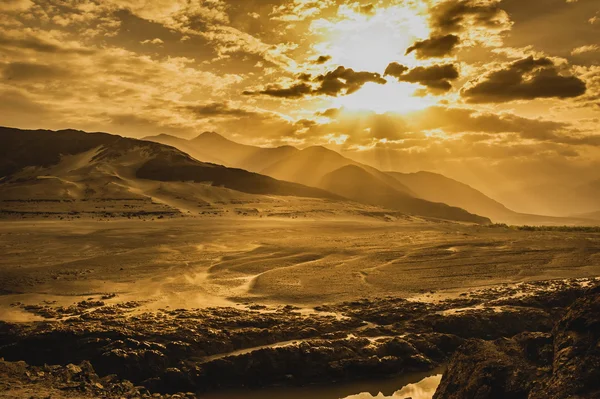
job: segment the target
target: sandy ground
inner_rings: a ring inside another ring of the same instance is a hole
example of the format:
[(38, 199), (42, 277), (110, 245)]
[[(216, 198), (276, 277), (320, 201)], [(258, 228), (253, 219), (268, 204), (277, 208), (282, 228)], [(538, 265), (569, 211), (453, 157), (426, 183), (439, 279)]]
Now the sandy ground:
[(408, 297), (433, 291), (454, 290), (531, 280), (600, 276), (600, 233), (562, 232), (531, 232), (506, 229), (423, 222), (324, 221), (239, 219), (169, 219), (157, 221), (2, 221), (0, 229), (0, 319), (25, 322), (33, 317), (13, 304), (39, 304), (45, 301), (58, 305), (69, 305), (82, 300), (116, 292), (115, 301), (141, 300), (144, 309), (220, 306), (251, 302), (262, 303), (289, 303), (307, 307), (319, 304), (390, 295)]

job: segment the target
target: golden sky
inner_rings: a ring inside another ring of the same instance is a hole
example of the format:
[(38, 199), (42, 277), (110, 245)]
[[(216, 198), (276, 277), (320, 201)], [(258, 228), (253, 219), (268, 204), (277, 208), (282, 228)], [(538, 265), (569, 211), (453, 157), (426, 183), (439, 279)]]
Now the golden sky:
[(75, 128), (90, 131), (103, 131), (136, 137), (166, 133), (190, 138), (210, 129), (237, 141), (261, 145), (325, 145), (383, 169), (440, 171), (490, 190), (495, 186), (543, 184), (600, 178), (600, 6), (597, 0), (186, 0), (0, 0), (0, 125), (24, 128)]

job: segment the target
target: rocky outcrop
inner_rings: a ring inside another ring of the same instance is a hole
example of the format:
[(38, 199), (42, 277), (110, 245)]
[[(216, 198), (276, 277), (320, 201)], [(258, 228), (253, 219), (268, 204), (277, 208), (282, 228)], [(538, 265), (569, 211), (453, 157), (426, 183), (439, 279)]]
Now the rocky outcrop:
[[(114, 381), (123, 381), (153, 393), (199, 392), (256, 387), (321, 384), (377, 378), (418, 371), (428, 371), (446, 362), (457, 352), (439, 391), (443, 398), (529, 398), (559, 397), (553, 393), (579, 389), (565, 377), (574, 373), (587, 389), (596, 376), (595, 369), (589, 370), (578, 360), (583, 356), (595, 367), (594, 333), (598, 328), (590, 315), (599, 313), (589, 304), (583, 307), (566, 307), (579, 296), (590, 302), (590, 295), (585, 295), (587, 282), (577, 281), (532, 284), (515, 287), (508, 286), (474, 292), (444, 301), (419, 302), (398, 298), (362, 300), (319, 307), (315, 312), (305, 313), (291, 306), (262, 306), (248, 303), (246, 308), (168, 309), (141, 314), (131, 302), (108, 305), (102, 299), (80, 302), (71, 307), (41, 306), (21, 306), (23, 310), (45, 317), (48, 321), (29, 323), (0, 323), (0, 356), (11, 362), (26, 361), (26, 366), (36, 370), (49, 363), (58, 369), (87, 362), (101, 380), (113, 374)], [(553, 330), (553, 320), (559, 320), (567, 315)], [(38, 384), (26, 379), (25, 384)]]
[(495, 341), (471, 340), (460, 347), (453, 357), (434, 397), (436, 399), (494, 399), (498, 398), (535, 399), (600, 398), (600, 289), (595, 288), (571, 305), (566, 313), (555, 325), (551, 333), (529, 332), (510, 338), (502, 338)]

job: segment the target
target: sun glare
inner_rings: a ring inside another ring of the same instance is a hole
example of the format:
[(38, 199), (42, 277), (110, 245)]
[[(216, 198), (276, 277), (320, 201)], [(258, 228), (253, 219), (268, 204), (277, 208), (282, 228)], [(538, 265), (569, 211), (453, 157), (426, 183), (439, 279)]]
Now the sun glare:
[(405, 83), (399, 83), (391, 80), (385, 85), (381, 85), (373, 83), (368, 83), (360, 90), (350, 95), (337, 97), (332, 101), (335, 108), (343, 107), (348, 110), (353, 111), (369, 110), (378, 113), (392, 112), (401, 113), (405, 113), (422, 110), (437, 103), (438, 99), (434, 98), (430, 96), (424, 97), (415, 96), (414, 93), (418, 86), (413, 84)]
[(428, 37), (429, 31), (426, 14), (426, 9), (422, 6), (402, 4), (378, 9), (374, 15), (364, 15), (347, 6), (340, 7), (339, 18), (334, 20), (319, 19), (313, 22), (311, 29), (320, 39), (313, 45), (317, 53), (330, 55), (335, 63), (359, 70), (366, 70), (374, 72), (383, 72), (388, 64), (393, 61), (414, 62), (413, 57), (405, 57), (404, 52), (416, 39)]
[[(417, 63), (413, 56), (405, 56), (405, 50), (417, 39), (428, 37), (429, 31), (426, 14), (426, 7), (420, 2), (415, 3), (407, 2), (402, 4), (379, 9), (372, 15), (362, 14), (349, 6), (341, 6), (336, 20), (321, 19), (313, 22), (312, 31), (321, 39), (313, 46), (317, 53), (330, 55), (333, 63), (360, 71), (378, 72), (383, 74), (388, 64), (395, 61), (414, 67)], [(335, 106), (342, 106), (351, 110), (369, 110), (377, 112), (407, 112), (422, 109), (436, 101), (432, 99), (412, 96), (418, 86), (405, 83), (398, 83), (390, 79), (387, 85), (367, 84), (354, 94), (332, 100)]]

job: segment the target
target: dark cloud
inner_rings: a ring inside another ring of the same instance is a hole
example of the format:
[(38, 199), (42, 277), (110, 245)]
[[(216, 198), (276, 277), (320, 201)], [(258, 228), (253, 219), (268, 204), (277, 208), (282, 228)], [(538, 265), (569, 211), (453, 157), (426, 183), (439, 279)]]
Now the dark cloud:
[(316, 64), (323, 64), (332, 59), (332, 57), (328, 55), (321, 55), (313, 62)]
[(309, 95), (313, 94), (313, 87), (306, 83), (298, 83), (286, 88), (279, 86), (270, 86), (264, 90), (258, 91), (247, 91), (249, 90), (243, 92), (244, 95), (255, 95), (260, 94), (274, 97), (283, 98), (300, 98)]
[(586, 92), (586, 83), (575, 76), (563, 76), (553, 61), (545, 57), (537, 59), (530, 57), (514, 62), (503, 69), (493, 71), (478, 82), (463, 91), (462, 95), (470, 103), (498, 103), (519, 100), (530, 100), (538, 98), (569, 98), (581, 96)]
[(312, 79), (312, 75), (308, 73), (302, 73), (297, 75), (298, 80), (307, 82), (311, 80)]
[(71, 74), (68, 70), (53, 66), (48, 65), (22, 62), (14, 62), (0, 67), (3, 79), (10, 81), (40, 81), (56, 79), (64, 79), (70, 76)]
[(295, 125), (300, 127), (301, 128), (309, 128), (317, 125), (317, 122), (312, 120), (306, 119), (302, 119), (295, 122)]
[(456, 46), (460, 43), (460, 39), (457, 35), (449, 34), (448, 35), (438, 36), (433, 36), (430, 38), (422, 41), (418, 41), (408, 48), (406, 52), (407, 55), (414, 51), (418, 59), (434, 58), (439, 57), (444, 57), (451, 54)]
[(0, 32), (0, 47), (10, 48), (20, 50), (26, 49), (44, 53), (71, 54), (89, 55), (94, 53), (94, 50), (76, 47), (70, 47), (60, 44), (51, 42), (47, 40), (33, 36), (18, 37), (11, 37)]
[(197, 105), (189, 105), (181, 108), (192, 113), (196, 116), (201, 117), (233, 116), (243, 117), (253, 115), (256, 113), (251, 111), (240, 108), (231, 107), (228, 103), (219, 103), (215, 102), (213, 103)]
[(491, 1), (483, 2), (476, 0), (447, 0), (432, 7), (430, 14), (430, 23), (434, 31), (445, 33), (459, 32), (465, 30), (468, 26), (467, 21), (472, 25), (495, 29), (503, 28), (506, 22), (504, 18), (506, 14), (500, 7), (498, 1)]
[(316, 115), (318, 116), (322, 116), (330, 118), (334, 118), (339, 115), (342, 109), (340, 108), (329, 108), (331, 109), (327, 109), (321, 112), (317, 112)]
[(323, 75), (317, 76), (313, 81), (320, 82), (320, 86), (315, 90), (314, 94), (324, 94), (330, 96), (336, 96), (342, 94), (351, 94), (357, 91), (365, 84), (369, 82), (380, 84), (386, 84), (387, 82), (379, 73), (365, 72), (361, 71), (357, 72), (350, 68), (346, 68), (341, 66), (336, 69)]
[(417, 67), (410, 70), (407, 67), (397, 63), (390, 63), (386, 69), (385, 76), (392, 76), (403, 82), (416, 83), (426, 86), (429, 91), (435, 93), (446, 92), (452, 89), (450, 81), (455, 80), (459, 77), (459, 73), (454, 64), (435, 65), (427, 67)]
[(243, 94), (248, 95), (254, 95), (259, 94), (283, 98), (298, 98), (310, 95), (324, 95), (336, 97), (336, 96), (352, 94), (357, 91), (365, 84), (370, 82), (380, 84), (386, 84), (387, 82), (379, 73), (375, 73), (362, 71), (354, 71), (353, 69), (341, 66), (325, 74), (319, 75), (313, 78), (311, 82), (317, 86), (306, 83), (308, 79), (306, 74), (299, 75), (301, 82), (295, 84), (287, 88), (283, 88), (279, 86), (272, 86), (260, 91), (244, 91)]
[(393, 62), (388, 65), (384, 73), (384, 76), (391, 76), (398, 77), (402, 75), (411, 68), (409, 68), (396, 62)]

